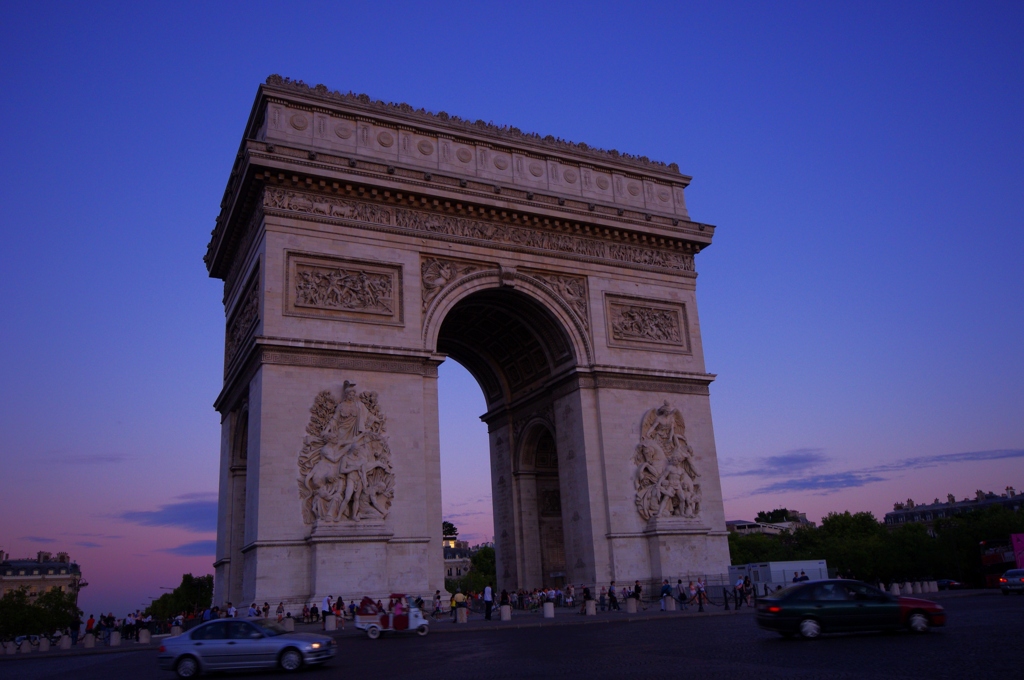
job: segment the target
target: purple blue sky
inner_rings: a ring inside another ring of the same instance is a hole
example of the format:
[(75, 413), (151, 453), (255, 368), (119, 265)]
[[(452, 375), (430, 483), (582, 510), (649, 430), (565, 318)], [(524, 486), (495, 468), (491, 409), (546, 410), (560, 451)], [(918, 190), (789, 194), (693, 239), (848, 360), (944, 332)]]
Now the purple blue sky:
[[(870, 510), (880, 517), (894, 502), (1024, 486), (1024, 9), (1020, 2), (703, 3), (308, 3), (11, 3), (0, 23), (0, 58), (5, 75), (0, 102), (0, 230), (0, 546), (17, 557), (48, 549), (71, 551), (91, 584), (81, 595), (86, 612), (136, 608), (179, 582), (181, 573), (211, 571), (220, 422), (212, 407), (223, 368), (221, 282), (208, 279), (201, 259), (257, 85), (272, 73), (352, 91), (679, 163), (695, 179), (687, 195), (693, 219), (718, 225), (714, 245), (698, 257), (698, 296), (712, 401), (728, 518), (752, 518), (758, 509), (792, 506), (817, 519), (829, 510)], [(466, 372), (448, 361), (440, 377), (444, 513), (474, 542), (492, 536), (483, 396)]]

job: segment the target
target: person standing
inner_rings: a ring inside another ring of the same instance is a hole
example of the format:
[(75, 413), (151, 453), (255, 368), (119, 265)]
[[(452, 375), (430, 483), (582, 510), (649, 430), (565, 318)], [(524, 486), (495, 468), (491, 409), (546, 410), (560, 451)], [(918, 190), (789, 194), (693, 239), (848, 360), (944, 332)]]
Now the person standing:
[(611, 580), (608, 592), (609, 606), (609, 611), (619, 611), (619, 607), (615, 589), (615, 582)]
[(93, 633), (95, 625), (95, 619), (93, 614), (90, 614), (90, 616), (86, 623), (85, 633), (88, 634)]
[(638, 606), (645, 610), (648, 608), (642, 605), (642, 600), (641, 596), (642, 592), (642, 587), (640, 584), (639, 580), (636, 580), (632, 593), (632, 595), (636, 600)]
[(278, 623), (282, 622), (284, 618), (285, 610), (283, 603), (284, 602), (280, 602), (276, 609), (276, 619)]
[(664, 579), (661, 589), (660, 596), (660, 611), (666, 611), (666, 599), (672, 596), (671, 590), (672, 590), (668, 580)]
[(483, 597), (485, 612), (485, 620), (491, 620), (491, 616), (493, 605), (493, 593), (492, 584), (488, 583), (483, 592)]
[(687, 597), (684, 591), (684, 587), (681, 579), (678, 579), (676, 589), (676, 597), (679, 602), (681, 610), (687, 610)]

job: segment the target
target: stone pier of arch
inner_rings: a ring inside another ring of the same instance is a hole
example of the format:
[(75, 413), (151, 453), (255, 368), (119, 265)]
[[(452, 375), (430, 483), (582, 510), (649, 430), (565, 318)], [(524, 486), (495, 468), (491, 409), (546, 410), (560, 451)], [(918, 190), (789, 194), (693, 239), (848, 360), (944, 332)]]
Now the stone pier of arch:
[(224, 385), (215, 403), (222, 421), (215, 601), (305, 603), (328, 595), (385, 597), (393, 591), (426, 595), (443, 589), (437, 367), (450, 356), (476, 377), (486, 398), (499, 589), (654, 580), (728, 571), (729, 558), (714, 437), (696, 301), (695, 255), (711, 243), (714, 227), (690, 220), (684, 201), (689, 178), (670, 165), (329, 91), (273, 76), (258, 89), (205, 259), (211, 276), (224, 281), (225, 329)]

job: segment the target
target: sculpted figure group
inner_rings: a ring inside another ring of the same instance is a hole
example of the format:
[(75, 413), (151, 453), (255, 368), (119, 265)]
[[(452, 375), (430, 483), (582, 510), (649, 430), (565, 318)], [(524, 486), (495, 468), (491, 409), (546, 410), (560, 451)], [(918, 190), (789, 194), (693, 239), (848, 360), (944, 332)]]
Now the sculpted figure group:
[(693, 461), (694, 452), (685, 440), (685, 425), (681, 413), (666, 401), (661, 406), (648, 410), (643, 417), (640, 430), (640, 441), (635, 450), (633, 461), (637, 467), (634, 480), (637, 510), (646, 521), (656, 517), (671, 517), (694, 518), (699, 515), (701, 507), (701, 489), (697, 480), (700, 476), (694, 468)]
[(393, 496), (394, 479), (386, 434), (386, 416), (380, 411), (376, 392), (357, 392), (353, 383), (345, 381), (340, 402), (328, 390), (319, 393), (311, 410), (312, 415), (298, 460), (300, 474), (298, 479), (303, 518), (306, 524), (334, 523), (346, 520), (384, 519), (388, 514)]

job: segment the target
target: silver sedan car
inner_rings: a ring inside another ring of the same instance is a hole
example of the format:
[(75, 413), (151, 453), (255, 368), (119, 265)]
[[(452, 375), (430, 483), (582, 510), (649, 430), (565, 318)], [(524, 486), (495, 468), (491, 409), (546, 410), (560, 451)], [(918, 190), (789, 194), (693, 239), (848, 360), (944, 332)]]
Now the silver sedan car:
[(276, 622), (264, 619), (221, 619), (205, 623), (181, 635), (165, 639), (159, 650), (159, 664), (162, 669), (175, 671), (180, 678), (194, 677), (202, 672), (238, 669), (280, 668), (286, 671), (296, 671), (304, 665), (323, 663), (336, 654), (336, 643), (331, 637), (316, 634), (288, 632)]

